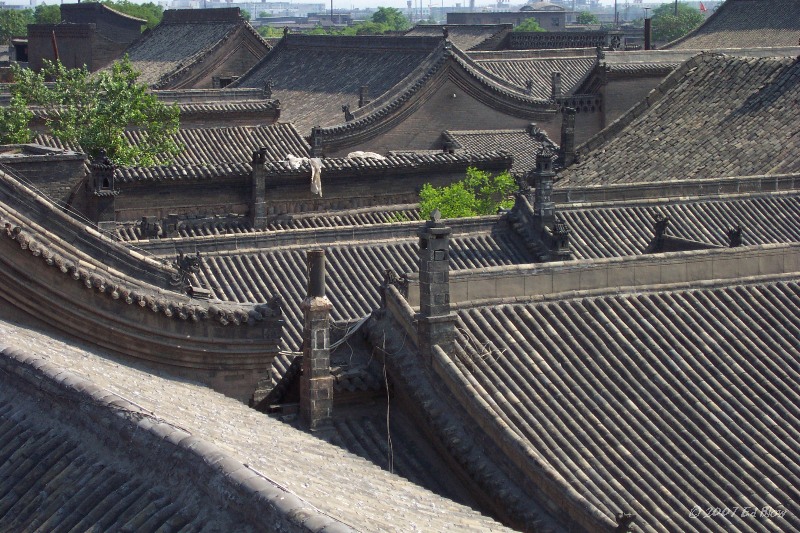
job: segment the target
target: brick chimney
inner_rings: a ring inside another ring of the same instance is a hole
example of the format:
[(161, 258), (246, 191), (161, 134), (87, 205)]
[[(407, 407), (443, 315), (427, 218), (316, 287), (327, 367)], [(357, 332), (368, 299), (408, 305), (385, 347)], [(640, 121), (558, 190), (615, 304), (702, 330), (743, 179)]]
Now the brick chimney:
[(365, 85), (360, 87), (359, 94), (359, 108), (365, 106), (371, 102), (371, 99), (369, 95), (369, 85)]
[(330, 429), (333, 403), (333, 377), (330, 372), (330, 341), (329, 318), (332, 305), (325, 295), (325, 254), (322, 249), (310, 250), (307, 255), (308, 277), (308, 286), (307, 297), (301, 304), (304, 315), (302, 375), (300, 383), (300, 413), (303, 424), (312, 431), (322, 431)]
[(418, 318), (418, 347), (423, 357), (429, 360), (432, 356), (432, 347), (437, 344), (447, 353), (453, 353), (455, 328), (455, 315), (451, 312), (450, 303), (449, 270), (449, 240), (452, 229), (441, 223), (439, 210), (435, 210), (431, 217), (419, 234), (419, 260), (420, 310)]
[(562, 163), (565, 168), (571, 165), (575, 162), (575, 132), (576, 110), (570, 107), (564, 107), (562, 110), (562, 118), (560, 148)]
[(553, 229), (555, 218), (555, 207), (552, 198), (552, 191), (555, 174), (552, 161), (554, 153), (545, 145), (537, 154), (536, 159), (536, 166), (533, 175), (533, 185), (535, 189), (533, 211), (534, 209), (534, 221), (535, 231), (541, 234), (547, 228)]
[(262, 230), (266, 229), (267, 224), (266, 205), (266, 171), (264, 165), (266, 158), (266, 148), (261, 148), (253, 153), (251, 177), (251, 190), (250, 213), (252, 225), (254, 229)]
[(115, 187), (115, 173), (116, 167), (107, 156), (105, 150), (100, 150), (99, 155), (90, 162), (91, 181), (88, 191), (89, 195), (88, 204), (89, 216), (97, 225), (101, 229), (112, 229), (115, 225), (115, 197), (120, 193)]
[(552, 72), (551, 77), (551, 89), (552, 99), (556, 100), (562, 96), (562, 87), (561, 72)]

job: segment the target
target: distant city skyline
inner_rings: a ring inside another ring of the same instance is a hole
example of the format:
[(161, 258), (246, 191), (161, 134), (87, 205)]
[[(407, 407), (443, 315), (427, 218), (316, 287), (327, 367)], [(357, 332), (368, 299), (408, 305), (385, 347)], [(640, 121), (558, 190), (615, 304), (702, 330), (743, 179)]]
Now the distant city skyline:
[[(364, 8), (393, 7), (406, 11), (407, 7), (406, 0), (333, 0), (334, 9)], [(470, 0), (418, 0), (413, 0), (413, 7), (418, 8), (421, 1), (423, 9), (430, 6), (437, 7), (456, 7), (457, 3), (464, 7), (468, 7)], [(56, 0), (35, 1), (17, 0), (7, 0), (1, 3), (9, 6), (14, 5), (32, 6), (42, 4), (50, 5), (68, 3), (79, 3), (75, 1), (67, 1), (63, 2)], [(172, 5), (172, 1), (142, 0), (130, 0), (134, 3), (142, 4), (151, 2), (163, 6), (167, 9)], [(485, 0), (475, 0), (476, 8), (482, 8), (496, 5), (497, 1)], [(290, 3), (320, 3), (330, 6), (330, 0), (312, 1), (298, 0)], [(600, 4), (607, 6), (614, 5), (614, 0), (600, 0)], [(515, 2), (512, 4), (519, 7), (527, 2)], [(233, 2), (238, 3), (258, 4), (263, 2)], [(619, 5), (624, 5), (624, 0), (619, 0)], [(660, 2), (645, 2), (654, 4)], [(196, 2), (201, 5), (202, 0)], [(633, 0), (629, 2), (633, 6)], [(182, 4), (187, 4), (185, 0)], [(662, 3), (671, 3), (667, 1)]]

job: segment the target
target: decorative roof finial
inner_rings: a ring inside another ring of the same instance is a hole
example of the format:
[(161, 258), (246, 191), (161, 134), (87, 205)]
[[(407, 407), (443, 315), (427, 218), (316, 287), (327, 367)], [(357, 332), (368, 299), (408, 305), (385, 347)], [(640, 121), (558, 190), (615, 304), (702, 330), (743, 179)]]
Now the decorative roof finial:
[(440, 211), (437, 207), (431, 214), (431, 218), (430, 220), (435, 223), (439, 223), (441, 220), (442, 216)]

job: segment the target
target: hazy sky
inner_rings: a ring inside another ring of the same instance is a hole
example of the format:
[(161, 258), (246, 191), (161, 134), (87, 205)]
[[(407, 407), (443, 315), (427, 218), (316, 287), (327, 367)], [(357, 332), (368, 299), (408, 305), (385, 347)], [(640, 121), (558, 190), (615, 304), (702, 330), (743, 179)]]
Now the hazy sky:
[[(395, 7), (405, 11), (407, 8), (406, 0), (333, 0), (334, 9), (361, 8), (382, 6), (391, 7)], [(442, 6), (449, 7), (453, 7), (460, 3), (463, 6), (468, 6), (470, 0), (412, 0), (415, 8), (419, 6), (421, 1), (424, 8), (430, 5), (438, 7)], [(330, 0), (296, 0), (292, 3), (323, 3), (326, 7), (330, 6)], [(492, 6), (496, 5), (496, 0), (476, 0), (476, 7)], [(5, 0), (6, 4), (28, 5), (32, 5), (32, 1), (20, 0)], [(131, 0), (135, 3), (146, 3), (146, 1), (151, 1), (169, 8), (170, 2), (154, 0)], [(58, 0), (34, 0), (36, 4), (44, 3), (48, 4), (65, 3), (77, 3), (73, 1), (61, 2)], [(524, 5), (525, 2), (520, 0), (512, 1), (512, 5), (517, 6)], [(601, 4), (613, 5), (613, 0), (601, 0)], [(620, 6), (624, 6), (624, 0), (618, 0)], [(254, 2), (257, 4), (261, 2)]]

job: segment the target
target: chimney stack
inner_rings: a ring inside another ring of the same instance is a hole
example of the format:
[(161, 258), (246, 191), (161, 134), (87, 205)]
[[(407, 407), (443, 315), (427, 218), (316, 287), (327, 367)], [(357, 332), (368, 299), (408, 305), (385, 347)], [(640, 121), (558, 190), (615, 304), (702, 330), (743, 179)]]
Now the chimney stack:
[(359, 92), (359, 108), (363, 107), (371, 102), (371, 99), (369, 95), (369, 85), (365, 85), (360, 87)]
[(652, 19), (646, 17), (644, 20), (644, 50), (652, 50)]
[(440, 212), (436, 209), (429, 220), (419, 234), (419, 259), (420, 309), (418, 321), (418, 347), (423, 357), (429, 360), (432, 358), (432, 347), (437, 344), (447, 353), (453, 353), (455, 329), (455, 315), (451, 312), (450, 301), (449, 270), (449, 240), (452, 229), (442, 224)]
[(561, 72), (552, 72), (551, 77), (551, 81), (552, 99), (556, 100), (562, 96), (562, 89)]
[(325, 250), (318, 249), (309, 251), (307, 256), (308, 276), (307, 296), (301, 305), (304, 315), (302, 375), (300, 385), (300, 412), (302, 423), (312, 431), (316, 432), (330, 429), (332, 423), (333, 391), (333, 377), (330, 372), (330, 338), (329, 319), (332, 305), (325, 295)]
[(106, 151), (101, 149), (97, 157), (91, 160), (90, 169), (93, 184), (89, 190), (88, 208), (90, 216), (100, 229), (112, 229), (115, 225), (115, 198), (119, 193), (115, 186), (115, 174), (116, 166), (107, 156)]
[(570, 107), (564, 107), (562, 110), (562, 118), (560, 148), (562, 163), (564, 168), (568, 167), (575, 162), (575, 132), (576, 110)]
[(533, 175), (535, 191), (534, 194), (534, 222), (535, 230), (538, 234), (542, 235), (546, 228), (553, 229), (555, 218), (555, 207), (552, 198), (552, 191), (555, 174), (552, 161), (554, 153), (546, 146), (543, 146), (541, 150), (537, 153), (535, 170)]
[(264, 166), (266, 159), (266, 148), (261, 148), (253, 153), (251, 177), (251, 199), (250, 212), (253, 229), (262, 230), (266, 229), (267, 224), (266, 207), (266, 170)]

